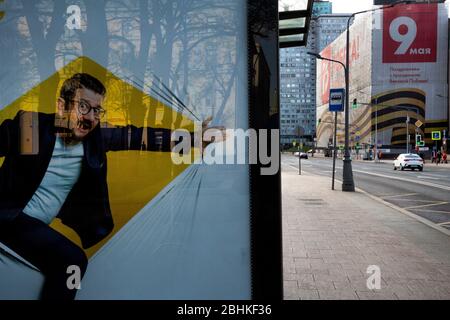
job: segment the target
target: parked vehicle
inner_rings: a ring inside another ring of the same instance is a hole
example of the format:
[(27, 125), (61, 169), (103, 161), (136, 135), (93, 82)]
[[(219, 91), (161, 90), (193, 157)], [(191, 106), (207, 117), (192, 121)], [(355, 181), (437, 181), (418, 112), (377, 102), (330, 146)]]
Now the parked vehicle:
[(409, 154), (401, 154), (393, 161), (394, 171), (398, 168), (403, 171), (406, 167), (412, 170), (418, 169), (419, 171), (423, 171), (423, 160), (419, 155), (415, 154)]

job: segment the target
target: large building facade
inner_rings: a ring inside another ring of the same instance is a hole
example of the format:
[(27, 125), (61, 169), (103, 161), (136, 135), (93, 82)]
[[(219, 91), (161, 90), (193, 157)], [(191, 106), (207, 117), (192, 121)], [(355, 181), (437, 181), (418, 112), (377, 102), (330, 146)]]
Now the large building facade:
[(281, 126), (281, 144), (285, 147), (291, 146), (294, 141), (312, 145), (316, 134), (316, 61), (314, 57), (307, 54), (307, 52), (319, 52), (341, 34), (345, 30), (348, 15), (335, 15), (331, 14), (332, 11), (331, 2), (326, 1), (314, 2), (313, 11), (308, 38), (308, 43), (306, 47), (299, 47), (280, 49), (280, 96), (281, 112), (280, 116)]
[[(358, 105), (350, 110), (350, 146), (357, 150), (362, 149), (376, 151), (375, 146), (385, 154), (394, 154), (414, 150), (416, 134), (421, 137), (426, 145), (419, 152), (429, 153), (433, 148), (440, 149), (442, 142), (432, 140), (432, 132), (439, 131), (443, 133), (448, 130), (448, 106), (447, 102), (448, 82), (447, 76), (448, 60), (448, 23), (447, 10), (444, 4), (413, 4), (400, 6), (360, 16), (350, 28), (350, 69), (349, 100), (357, 99)], [(329, 88), (344, 88), (344, 72), (339, 64), (321, 61), (318, 67), (317, 96), (317, 119), (321, 121), (317, 129), (317, 147), (326, 147), (331, 144), (333, 135), (333, 114), (328, 111)], [(346, 37), (344, 33), (320, 52), (323, 57), (345, 62)], [(344, 145), (344, 114), (339, 114), (337, 144)]]

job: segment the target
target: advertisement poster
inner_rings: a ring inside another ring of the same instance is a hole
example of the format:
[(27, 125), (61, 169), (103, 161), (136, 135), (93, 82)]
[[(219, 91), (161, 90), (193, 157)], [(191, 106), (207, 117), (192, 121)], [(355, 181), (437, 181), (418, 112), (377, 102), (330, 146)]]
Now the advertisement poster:
[(410, 120), (409, 133), (412, 138), (416, 130), (414, 124), (418, 119), (425, 124), (416, 131), (423, 136), (426, 143), (432, 144), (431, 132), (437, 130), (446, 130), (448, 125), (447, 119), (448, 115), (447, 95), (448, 89), (447, 79), (448, 67), (448, 12), (445, 4), (419, 4), (409, 5), (387, 9), (375, 17), (382, 27), (374, 30), (374, 43), (372, 85), (372, 100), (377, 99), (379, 104), (398, 106), (394, 108), (379, 107), (378, 122), (378, 143), (384, 145), (403, 146), (406, 142), (406, 122), (408, 115)]
[[(250, 165), (207, 160), (221, 156), (219, 147), (229, 142), (218, 140), (197, 144), (194, 138), (187, 156), (192, 162), (174, 163), (172, 133), (178, 129), (193, 134), (206, 128), (249, 129), (248, 85), (247, 9), (244, 1), (232, 0), (211, 1), (107, 0), (61, 1), (43, 0), (29, 1), (7, 0), (0, 2), (0, 88), (0, 299), (38, 299), (45, 295), (51, 298), (61, 284), (57, 277), (72, 275), (71, 284), (80, 290), (63, 293), (78, 299), (251, 299), (252, 293), (250, 222)], [(80, 286), (76, 280), (77, 271), (84, 275)], [(76, 267), (62, 270), (69, 262)]]
[[(355, 98), (359, 104), (350, 110), (350, 146), (358, 144), (367, 146), (375, 144), (388, 148), (405, 148), (407, 126), (412, 142), (416, 132), (423, 135), (425, 143), (431, 144), (431, 131), (447, 130), (448, 101), (447, 97), (448, 47), (448, 16), (445, 4), (418, 4), (414, 5), (402, 5), (359, 16), (350, 27), (350, 89), (349, 93), (350, 105)], [(335, 63), (321, 61), (318, 65), (318, 101), (317, 118), (321, 120), (318, 129), (318, 145), (325, 148), (331, 142), (333, 130), (332, 115), (328, 111), (327, 89), (345, 86), (342, 67)], [(322, 56), (345, 62), (346, 33), (345, 32), (321, 52)], [(338, 123), (338, 144), (343, 144), (344, 119), (339, 117)], [(418, 119), (424, 124), (420, 128), (414, 125)], [(410, 125), (405, 125), (408, 118)], [(375, 138), (375, 126), (377, 131)]]
[[(360, 101), (370, 100), (370, 91), (366, 94), (364, 92), (368, 86), (370, 90), (371, 74), (371, 47), (372, 31), (371, 20), (358, 18), (350, 27), (349, 57), (350, 67), (350, 100), (360, 97)], [(317, 93), (317, 119), (321, 119), (317, 129), (317, 139), (319, 147), (326, 147), (331, 144), (334, 130), (334, 113), (328, 111), (329, 93), (330, 89), (345, 88), (345, 73), (343, 68), (340, 64), (331, 62), (324, 60), (320, 60), (317, 65), (318, 78)], [(346, 34), (344, 32), (321, 52), (322, 57), (336, 60), (345, 64), (346, 60)], [(342, 113), (338, 113), (338, 121), (337, 144), (343, 144), (344, 138), (344, 118)], [(360, 109), (355, 113), (351, 113), (351, 121), (365, 116), (364, 110)], [(366, 116), (370, 117), (370, 113)]]

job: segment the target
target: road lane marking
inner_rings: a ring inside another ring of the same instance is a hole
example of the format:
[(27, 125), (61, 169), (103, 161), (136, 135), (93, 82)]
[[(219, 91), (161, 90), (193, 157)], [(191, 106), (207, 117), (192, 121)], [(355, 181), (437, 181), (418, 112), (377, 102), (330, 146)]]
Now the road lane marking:
[[(382, 196), (381, 198), (385, 199), (386, 198), (393, 198), (402, 196), (406, 197), (409, 196), (418, 195), (418, 193), (410, 193), (408, 194), (402, 194), (394, 195)], [(405, 199), (409, 201), (412, 199)]]
[(428, 176), (417, 176), (415, 177), (419, 179), (421, 178), (433, 180), (441, 180), (441, 178), (439, 178)]
[(374, 173), (358, 170), (353, 170), (353, 172), (357, 172), (369, 175), (375, 176), (392, 179), (408, 182), (413, 183), (424, 185), (441, 189), (450, 191), (450, 186), (447, 186), (433, 183), (424, 181), (420, 181), (407, 179), (399, 177), (386, 175)]
[(446, 204), (449, 202), (439, 202), (430, 204), (415, 206), (405, 207), (402, 209), (414, 209), (433, 206), (439, 205)]
[(394, 199), (392, 200), (399, 201), (418, 202), (432, 203), (436, 203), (438, 201), (434, 200), (426, 200), (410, 199)]
[(447, 229), (434, 223), (429, 220), (422, 217), (406, 210), (405, 209), (388, 202), (361, 189), (357, 188), (356, 189), (356, 190), (365, 194), (369, 197), (377, 201), (381, 202), (387, 206), (393, 209), (398, 211), (403, 214), (408, 216), (424, 224), (449, 236), (450, 236), (450, 231)]
[(446, 225), (450, 225), (450, 222), (442, 222), (444, 223), (439, 223), (436, 225), (442, 226)]
[(419, 176), (429, 177), (433, 177), (442, 178), (442, 176), (440, 175), (426, 174), (419, 174)]
[(439, 213), (450, 214), (450, 212), (448, 211), (435, 210), (427, 209), (415, 209), (415, 211), (421, 211), (428, 212)]
[[(389, 207), (403, 214), (424, 224), (438, 231), (447, 235), (448, 236), (450, 236), (450, 230), (447, 229), (434, 223), (429, 220), (422, 217), (416, 214), (406, 210), (396, 205), (386, 201), (383, 199), (377, 196), (371, 194), (355, 186), (355, 190), (364, 194), (370, 198), (376, 201), (380, 202)], [(343, 182), (337, 179), (336, 180), (337, 182), (341, 183)]]

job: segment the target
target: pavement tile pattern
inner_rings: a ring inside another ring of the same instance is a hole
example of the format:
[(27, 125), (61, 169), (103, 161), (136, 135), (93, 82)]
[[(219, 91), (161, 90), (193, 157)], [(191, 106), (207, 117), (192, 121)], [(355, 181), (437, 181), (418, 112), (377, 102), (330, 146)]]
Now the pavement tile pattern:
[[(283, 258), (284, 300), (297, 300), (317, 299), (326, 300), (373, 300), (450, 299), (450, 237), (415, 220), (359, 192), (350, 193), (342, 192), (340, 184), (336, 183), (336, 191), (331, 191), (331, 179), (307, 173), (300, 174), (287, 166), (282, 173), (283, 221)], [(368, 289), (367, 281), (371, 274), (367, 273), (367, 268), (373, 265), (380, 269), (380, 289)]]

